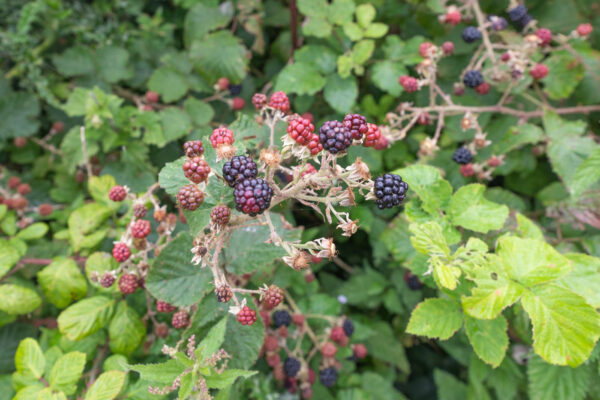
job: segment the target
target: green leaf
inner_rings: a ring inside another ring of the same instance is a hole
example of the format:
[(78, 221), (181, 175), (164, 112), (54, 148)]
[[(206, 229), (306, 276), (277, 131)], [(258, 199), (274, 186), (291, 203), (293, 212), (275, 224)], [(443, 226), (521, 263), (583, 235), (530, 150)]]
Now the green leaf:
[(48, 225), (42, 222), (38, 222), (33, 224), (18, 232), (17, 237), (21, 239), (26, 241), (38, 239), (44, 236), (48, 230)]
[(413, 246), (418, 252), (431, 256), (445, 257), (448, 258), (450, 254), (450, 250), (444, 237), (442, 231), (442, 229), (438, 223), (432, 221), (421, 224), (414, 223), (409, 226), (409, 230), (413, 235), (410, 239)]
[(397, 170), (391, 173), (400, 175), (409, 187), (409, 194), (412, 190), (423, 202), (422, 206), (424, 210), (430, 213), (437, 213), (439, 209), (446, 209), (452, 195), (452, 188), (449, 182), (443, 179), (441, 175), (440, 170), (434, 167), (425, 165), (411, 165), (411, 166)]
[(184, 106), (187, 114), (191, 117), (192, 121), (195, 125), (207, 125), (212, 119), (214, 115), (214, 111), (212, 107), (208, 104), (202, 101), (196, 99), (192, 97), (190, 97), (184, 101)]
[(148, 83), (148, 88), (153, 91), (157, 92), (165, 103), (170, 103), (179, 99), (185, 95), (189, 88), (184, 76), (183, 76), (178, 72), (168, 67), (160, 67), (154, 71)]
[(40, 383), (36, 383), (25, 387), (19, 390), (13, 399), (14, 400), (38, 400), (39, 393), (46, 387)]
[(542, 241), (531, 239), (525, 239), (505, 236), (498, 240), (498, 247), (496, 252), (500, 257), (506, 271), (510, 277), (526, 286), (531, 286), (549, 282), (564, 276), (570, 272), (572, 268), (571, 262), (566, 258), (555, 250), (552, 246)]
[(345, 34), (353, 41), (358, 41), (362, 39), (363, 37), (363, 31), (359, 25), (355, 23), (350, 22), (343, 25), (343, 29)]
[(9, 314), (26, 314), (33, 311), (41, 305), (41, 299), (35, 291), (29, 288), (12, 284), (0, 285), (0, 311), (3, 311)]
[(375, 321), (370, 327), (375, 332), (365, 342), (369, 355), (398, 367), (400, 371), (410, 375), (410, 364), (405, 353), (404, 347), (399, 341), (388, 323), (381, 321)]
[(329, 4), (327, 15), (327, 18), (333, 23), (339, 25), (345, 25), (352, 21), (353, 16), (355, 9), (355, 4), (353, 0), (335, 0)]
[(499, 366), (504, 358), (509, 342), (507, 331), (508, 325), (506, 319), (501, 315), (492, 320), (475, 319), (465, 314), (465, 328), (469, 341), (479, 358), (490, 365), (495, 368)]
[(38, 281), (45, 295), (52, 304), (61, 309), (66, 307), (72, 302), (80, 299), (84, 297), (87, 291), (87, 283), (77, 264), (71, 258), (57, 258), (38, 273)]
[(254, 324), (250, 326), (241, 326), (237, 321), (235, 316), (230, 313), (225, 313), (228, 319), (224, 342), (222, 348), (229, 354), (236, 354), (235, 358), (231, 359), (228, 364), (228, 368), (239, 369), (248, 369), (255, 363), (258, 358), (261, 347), (264, 339), (265, 329), (261, 318)]
[(171, 385), (176, 378), (186, 369), (186, 366), (176, 359), (171, 359), (163, 363), (157, 364), (144, 364), (129, 365), (129, 369), (138, 372), (140, 375), (140, 379), (149, 382), (158, 384)]
[(15, 365), (17, 372), (26, 378), (39, 379), (44, 374), (46, 361), (42, 350), (35, 339), (27, 338), (21, 341), (17, 349), (15, 356)]
[(597, 290), (600, 286), (600, 259), (583, 254), (570, 253), (565, 255), (573, 264), (573, 269), (571, 273), (560, 279), (557, 283), (584, 297), (590, 305), (596, 308), (600, 308), (600, 291)]
[(247, 378), (256, 374), (259, 371), (249, 371), (237, 369), (228, 369), (223, 372), (219, 374), (212, 375), (204, 377), (206, 381), (208, 388), (224, 389), (230, 386), (234, 383), (236, 379), (240, 377)]
[(75, 351), (66, 354), (59, 358), (52, 368), (49, 375), (48, 380), (51, 388), (55, 390), (64, 392), (67, 395), (73, 395), (77, 388), (77, 383), (84, 369), (86, 360), (86, 355), (83, 353)]
[(212, 327), (208, 333), (199, 344), (196, 351), (197, 358), (200, 360), (204, 360), (217, 352), (221, 347), (224, 341), (227, 324), (227, 317), (224, 317), (221, 321)]
[(582, 63), (570, 53), (565, 50), (553, 51), (551, 55), (544, 63), (549, 69), (548, 75), (542, 80), (545, 91), (551, 99), (556, 100), (564, 99), (569, 97), (583, 78), (584, 72), (584, 67)]
[(101, 277), (106, 272), (117, 269), (119, 267), (119, 263), (113, 258), (111, 254), (104, 252), (95, 252), (87, 257), (85, 265), (85, 273), (91, 285), (103, 292), (118, 291), (118, 285), (115, 285), (110, 288), (103, 288), (99, 282), (92, 282), (92, 276), (95, 272)]
[(467, 399), (467, 385), (458, 379), (454, 375), (439, 369), (435, 369), (433, 372), (434, 380), (437, 387), (438, 397), (439, 400), (446, 400)]
[(76, 46), (68, 49), (59, 55), (55, 55), (52, 57), (54, 65), (61, 74), (68, 77), (92, 74), (94, 71), (94, 57), (91, 50), (87, 47), (81, 46)]
[(189, 134), (192, 128), (192, 123), (190, 117), (185, 111), (175, 107), (169, 107), (160, 111), (160, 115), (165, 139), (165, 142), (156, 144), (160, 147), (164, 146), (168, 142), (181, 138)]
[(324, 18), (312, 17), (302, 24), (302, 33), (307, 36), (313, 36), (319, 38), (325, 38), (331, 35), (332, 26)]
[[(108, 207), (102, 204), (96, 203), (89, 203), (77, 209), (70, 214), (68, 222), (70, 239), (75, 251), (77, 251), (84, 247), (93, 247), (98, 243), (90, 242), (86, 242), (86, 235), (92, 233), (112, 214), (112, 210)], [(97, 241), (99, 242), (105, 236), (101, 236)]]
[(241, 81), (245, 75), (248, 63), (247, 50), (239, 41), (235, 36), (228, 31), (225, 30), (207, 35), (203, 40), (193, 42), (190, 51), (190, 57), (196, 61), (196, 65), (214, 81), (221, 77), (225, 77), (236, 83)]
[(126, 301), (121, 301), (117, 306), (116, 312), (109, 325), (108, 330), (110, 340), (109, 344), (110, 348), (113, 353), (128, 355), (138, 348), (145, 338), (146, 332), (146, 328), (140, 317), (134, 308), (128, 306)]
[(186, 157), (182, 157), (172, 162), (166, 163), (159, 174), (159, 184), (169, 195), (176, 196), (180, 188), (190, 183), (188, 179), (184, 175), (182, 171), (183, 165), (187, 158)]
[(372, 54), (375, 48), (375, 41), (366, 39), (360, 41), (355, 44), (352, 50), (352, 58), (355, 63), (361, 65), (368, 61)]
[(365, 37), (370, 38), (380, 38), (384, 36), (385, 36), (388, 31), (388, 26), (382, 23), (371, 23), (367, 28), (364, 33)]
[(37, 400), (67, 400), (67, 398), (65, 394), (61, 392), (56, 392), (52, 389), (48, 387), (40, 391), (38, 395)]
[(556, 140), (566, 137), (571, 137), (580, 136), (584, 134), (586, 130), (586, 123), (580, 120), (572, 121), (568, 121), (560, 117), (559, 115), (552, 111), (548, 111), (543, 115), (543, 120), (545, 132), (551, 139)]
[(211, 287), (213, 278), (210, 269), (197, 266), (191, 264), (193, 239), (189, 234), (184, 232), (179, 235), (166, 246), (154, 260), (146, 281), (146, 289), (157, 298), (177, 306), (189, 306), (201, 300)]
[(0, 278), (4, 276), (15, 264), (19, 261), (20, 257), (19, 251), (15, 248), (7, 241), (3, 239), (0, 239)]
[(37, 118), (40, 112), (40, 107), (37, 99), (34, 95), (24, 92), (11, 92), (0, 96), (0, 121), (3, 121), (0, 125), (0, 139), (8, 139), (18, 137), (27, 137), (32, 135), (37, 132), (39, 126), (39, 122)]
[(480, 184), (471, 184), (461, 187), (452, 197), (448, 211), (454, 224), (477, 232), (486, 233), (491, 230), (496, 230), (502, 228), (509, 212), (508, 207), (487, 200), (484, 196), (485, 186)]
[(382, 60), (384, 61), (379, 61), (374, 64), (371, 70), (371, 77), (373, 82), (378, 88), (391, 94), (392, 96), (397, 97), (404, 91), (398, 81), (399, 76), (407, 74), (407, 71), (403, 64), (388, 60)]
[(569, 185), (571, 193), (575, 196), (579, 196), (589, 188), (589, 187), (600, 179), (600, 148), (596, 148), (577, 168)]
[(372, 4), (366, 3), (367, 4), (362, 4), (357, 7), (355, 12), (358, 23), (364, 28), (368, 27), (374, 19), (376, 14), (376, 10)]
[(225, 27), (229, 22), (233, 14), (233, 6), (223, 3), (217, 7), (211, 7), (202, 3), (197, 3), (189, 10), (185, 18), (184, 25), (184, 39), (187, 47), (195, 40), (200, 40), (209, 32), (215, 29)]
[(328, 104), (335, 110), (341, 113), (346, 113), (350, 111), (355, 104), (358, 94), (358, 87), (356, 79), (352, 77), (343, 78), (336, 74), (332, 74), (327, 79), (324, 90), (324, 97)]
[(590, 355), (596, 342), (600, 336), (600, 317), (594, 308), (586, 303), (585, 299), (569, 290), (556, 285), (540, 285), (532, 288), (524, 293), (521, 301), (524, 309), (531, 319), (533, 325), (534, 351), (550, 364), (577, 366), (584, 362)]
[(319, 91), (324, 87), (326, 82), (324, 77), (320, 74), (316, 68), (311, 65), (295, 62), (297, 63), (290, 64), (283, 68), (279, 75), (278, 75), (274, 90), (279, 91), (283, 91), (287, 93), (292, 93), (313, 95)]
[(87, 391), (85, 396), (85, 400), (111, 400), (115, 399), (121, 390), (124, 384), (126, 376), (126, 373), (114, 370), (102, 373), (94, 383)]
[(133, 74), (133, 69), (129, 64), (129, 54), (127, 50), (121, 47), (112, 45), (107, 45), (96, 50), (96, 65), (100, 77), (109, 83), (116, 83), (122, 80), (129, 79)]
[(329, 3), (319, 0), (297, 0), (297, 6), (299, 11), (306, 16), (313, 17), (318, 17), (325, 18), (329, 13)]
[(453, 336), (456, 331), (462, 326), (463, 318), (459, 304), (454, 301), (448, 299), (434, 298), (430, 298), (418, 304), (412, 313), (406, 329), (407, 333), (433, 338), (437, 338), (441, 340), (446, 340)]
[(517, 126), (513, 126), (504, 134), (500, 140), (494, 140), (492, 145), (495, 154), (504, 154), (528, 144), (534, 144), (544, 140), (544, 133), (540, 127), (527, 123)]
[(540, 241), (544, 241), (544, 237), (543, 233), (539, 227), (532, 221), (526, 217), (519, 213), (516, 213), (517, 227), (515, 231), (520, 237), (525, 238), (535, 239)]
[(551, 365), (545, 362), (539, 357), (532, 357), (527, 364), (528, 386), (528, 390), (529, 398), (533, 400), (543, 400), (547, 399), (564, 400), (582, 400), (586, 398), (586, 394), (590, 388), (590, 380), (592, 376), (592, 369), (588, 366), (584, 366), (577, 368), (564, 367)]
[[(581, 182), (581, 178), (576, 176), (578, 170), (591, 155), (596, 153), (600, 148), (600, 146), (588, 137), (580, 137), (566, 136), (559, 139), (553, 139), (547, 149), (547, 154), (551, 162), (553, 169), (568, 189), (570, 193), (574, 194), (575, 190), (580, 190)], [(591, 174), (592, 179), (596, 174)], [(585, 165), (583, 169), (589, 169)]]
[(115, 178), (110, 175), (103, 175), (101, 176), (93, 176), (88, 179), (88, 190), (93, 199), (97, 202), (105, 205), (109, 207), (115, 211), (121, 207), (122, 203), (112, 201), (108, 196), (110, 191), (116, 184)]
[(84, 338), (97, 331), (107, 325), (113, 313), (114, 304), (114, 300), (104, 296), (96, 296), (83, 299), (64, 310), (57, 319), (59, 331), (70, 340), (76, 341)]
[(304, 45), (303, 47), (297, 50), (294, 54), (294, 60), (298, 63), (314, 66), (321, 74), (329, 74), (335, 71), (336, 65), (336, 54), (328, 47), (321, 45)]

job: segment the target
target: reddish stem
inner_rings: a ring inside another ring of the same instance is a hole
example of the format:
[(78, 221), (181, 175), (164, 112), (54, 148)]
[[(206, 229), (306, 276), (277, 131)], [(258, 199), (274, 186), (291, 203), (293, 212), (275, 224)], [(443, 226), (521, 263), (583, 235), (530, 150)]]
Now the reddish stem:
[(294, 52), (297, 47), (298, 42), (297, 39), (297, 11), (296, 0), (290, 0), (290, 19), (291, 41), (291, 55), (293, 56)]

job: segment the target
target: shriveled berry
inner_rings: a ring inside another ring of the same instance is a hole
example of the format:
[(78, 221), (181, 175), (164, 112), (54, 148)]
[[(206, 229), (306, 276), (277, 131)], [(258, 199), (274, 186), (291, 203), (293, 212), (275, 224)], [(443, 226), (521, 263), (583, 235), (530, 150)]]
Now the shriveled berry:
[(507, 22), (505, 18), (499, 16), (493, 15), (489, 15), (487, 19), (491, 24), (492, 28), (496, 31), (500, 31), (505, 29), (507, 26)]
[(122, 274), (118, 282), (119, 288), (122, 294), (132, 294), (138, 289), (139, 285), (138, 277), (133, 274)]
[(290, 109), (290, 105), (288, 96), (283, 91), (279, 91), (272, 94), (269, 101), (269, 106), (273, 108), (277, 109), (285, 113), (287, 113)]
[(295, 377), (301, 369), (301, 365), (300, 361), (295, 358), (291, 357), (288, 357), (285, 361), (283, 366), (285, 374), (288, 377)]
[(352, 143), (352, 135), (349, 129), (342, 123), (338, 121), (328, 121), (323, 124), (319, 130), (319, 139), (324, 149), (333, 154), (336, 154), (346, 150)]
[(180, 310), (173, 314), (171, 322), (173, 327), (176, 329), (182, 329), (188, 327), (190, 322), (190, 317), (189, 313), (185, 310)]
[(127, 195), (127, 191), (125, 187), (119, 185), (115, 185), (117, 186), (112, 187), (109, 192), (109, 199), (115, 202), (119, 202), (124, 200), (125, 199)]
[(160, 323), (156, 325), (155, 326), (154, 330), (156, 335), (161, 338), (165, 338), (168, 336), (169, 332), (169, 327), (164, 323)]
[(263, 300), (264, 304), (265, 304), (272, 308), (276, 307), (283, 301), (284, 295), (283, 290), (278, 287), (274, 285), (270, 285), (266, 291)]
[(399, 82), (403, 89), (408, 93), (416, 92), (419, 88), (418, 82), (416, 78), (404, 75), (399, 78)]
[(21, 182), (20, 178), (15, 176), (11, 176), (13, 177), (10, 177), (7, 183), (7, 186), (11, 189), (16, 189), (19, 185)]
[(510, 60), (510, 53), (506, 52), (502, 54), (500, 59), (502, 60), (500, 61), (506, 62)]
[(55, 121), (52, 125), (51, 129), (56, 133), (60, 133), (64, 130), (65, 126), (63, 122), (61, 121)]
[(304, 325), (305, 321), (305, 316), (301, 314), (294, 314), (292, 317), (292, 321), (296, 326), (301, 327)]
[(290, 121), (287, 128), (287, 132), (290, 137), (300, 145), (307, 145), (310, 141), (315, 129), (313, 124), (309, 120), (299, 117)]
[(528, 10), (527, 9), (524, 5), (520, 4), (508, 10), (508, 14), (511, 21), (517, 21), (522, 19), (526, 15)]
[(359, 114), (349, 114), (344, 117), (343, 123), (350, 131), (352, 138), (358, 140), (362, 139), (364, 134), (368, 132), (368, 126), (365, 117)]
[(18, 138), (14, 138), (13, 143), (15, 147), (20, 148), (26, 146), (27, 142), (27, 138), (23, 137), (16, 137)]
[(105, 272), (107, 273), (104, 273), (100, 280), (100, 283), (102, 287), (107, 288), (111, 287), (114, 283), (116, 280), (115, 275), (109, 272)]
[(392, 174), (385, 174), (375, 179), (374, 186), (374, 194), (377, 199), (375, 202), (379, 209), (387, 208), (391, 208), (400, 204), (404, 199), (409, 186), (404, 182), (400, 176)]
[(204, 149), (202, 141), (198, 140), (193, 140), (195, 141), (188, 141), (184, 143), (183, 148), (186, 155), (189, 158), (199, 157), (203, 155), (204, 151)]
[(423, 112), (419, 114), (417, 120), (417, 124), (422, 125), (428, 125), (430, 122), (430, 116), (428, 112)]
[(333, 367), (329, 367), (320, 371), (319, 377), (322, 384), (327, 387), (331, 387), (336, 383), (338, 376), (337, 370)]
[(255, 216), (262, 213), (270, 207), (271, 199), (273, 195), (273, 191), (269, 186), (266, 181), (260, 178), (255, 178), (251, 179), (246, 179), (239, 181), (235, 187), (234, 194), (234, 199), (237, 210), (242, 212), (251, 216)]
[(144, 238), (148, 236), (151, 232), (151, 225), (149, 221), (141, 219), (139, 219), (135, 221), (135, 222), (131, 227), (131, 233), (134, 238)]
[(229, 301), (230, 301), (233, 296), (233, 293), (230, 287), (226, 285), (222, 285), (215, 288), (215, 292), (218, 302), (225, 303)]
[(272, 317), (273, 323), (276, 328), (280, 327), (281, 326), (289, 326), (291, 323), (291, 315), (285, 310), (278, 310), (274, 312), (273, 311)]
[(159, 312), (166, 313), (170, 313), (176, 310), (176, 307), (166, 302), (159, 300), (158, 299), (156, 303), (157, 311)]
[(226, 128), (222, 127), (214, 130), (210, 138), (211, 143), (212, 147), (216, 149), (219, 146), (224, 144), (231, 145), (236, 141), (233, 136), (233, 132)]
[(183, 169), (185, 177), (195, 183), (200, 183), (206, 181), (210, 172), (210, 168), (207, 162), (203, 159), (199, 157), (192, 157), (184, 162)]
[(112, 253), (113, 256), (117, 262), (123, 262), (127, 260), (130, 256), (131, 255), (131, 251), (128, 246), (124, 243), (116, 243), (113, 248)]
[(329, 342), (325, 342), (322, 346), (320, 350), (322, 355), (325, 357), (329, 358), (334, 357), (337, 352), (337, 348), (333, 343)]
[(266, 359), (267, 364), (271, 367), (273, 368), (280, 364), (281, 360), (280, 355), (277, 353), (269, 353), (271, 354), (267, 354)]
[(264, 346), (265, 351), (274, 351), (278, 349), (279, 348), (279, 344), (278, 343), (277, 338), (271, 335), (270, 335), (265, 336), (263, 347)]
[(542, 46), (546, 46), (550, 44), (552, 40), (552, 33), (549, 29), (545, 28), (540, 28), (536, 31), (536, 35), (539, 40), (540, 40), (539, 45)]
[(239, 322), (243, 325), (252, 325), (257, 319), (256, 311), (252, 309), (247, 306), (244, 306), (238, 313), (236, 317), (238, 321)]
[(215, 225), (219, 225), (224, 226), (228, 224), (231, 215), (231, 211), (228, 206), (223, 205), (219, 205), (214, 208), (211, 212), (211, 220)]
[(436, 47), (433, 43), (429, 42), (424, 42), (420, 44), (419, 49), (419, 53), (423, 58), (427, 58), (431, 57), (433, 52), (435, 51)]
[(230, 187), (234, 187), (239, 180), (255, 178), (258, 172), (257, 164), (248, 156), (234, 156), (231, 160), (225, 163), (222, 170), (223, 176)]
[(548, 74), (549, 73), (549, 69), (546, 65), (542, 64), (537, 64), (532, 68), (530, 69), (529, 74), (535, 79), (541, 79), (545, 78)]
[(179, 204), (181, 208), (189, 211), (193, 211), (197, 209), (203, 202), (204, 198), (204, 194), (194, 185), (186, 185), (180, 189), (177, 195), (177, 199)]
[(267, 105), (267, 97), (265, 94), (259, 93), (255, 93), (252, 98), (252, 103), (257, 110), (259, 110), (263, 108)]

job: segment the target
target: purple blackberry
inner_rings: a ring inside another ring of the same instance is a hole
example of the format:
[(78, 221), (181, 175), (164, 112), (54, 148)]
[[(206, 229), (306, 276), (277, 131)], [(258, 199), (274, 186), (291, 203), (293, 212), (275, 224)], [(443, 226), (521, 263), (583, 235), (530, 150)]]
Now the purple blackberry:
[(374, 192), (377, 199), (375, 202), (379, 209), (390, 208), (397, 206), (404, 200), (406, 193), (408, 189), (408, 185), (404, 182), (400, 176), (391, 174), (385, 174), (375, 179), (374, 186)]
[(234, 199), (237, 210), (242, 212), (251, 216), (255, 216), (262, 213), (269, 208), (271, 199), (273, 195), (273, 191), (269, 186), (266, 181), (260, 178), (255, 178), (251, 179), (245, 179), (238, 182), (235, 187), (234, 194)]
[(354, 326), (351, 320), (347, 319), (345, 319), (343, 323), (342, 327), (347, 337), (350, 338), (352, 335), (354, 331)]
[(283, 310), (277, 310), (272, 314), (272, 318), (274, 326), (278, 328), (282, 326), (288, 326), (291, 324), (292, 320), (291, 316), (287, 311)]
[(469, 163), (472, 161), (473, 157), (471, 153), (468, 149), (464, 147), (460, 147), (454, 153), (452, 158), (454, 162), (464, 165)]
[(528, 10), (527, 9), (524, 5), (517, 5), (517, 6), (508, 10), (508, 14), (511, 21), (515, 22), (520, 20), (527, 15)]
[(329, 367), (320, 371), (319, 377), (322, 384), (327, 387), (331, 387), (336, 383), (338, 376), (337, 370), (333, 367)]
[(462, 36), (463, 40), (467, 43), (472, 43), (477, 41), (481, 39), (482, 35), (478, 28), (471, 26), (465, 28), (462, 32)]
[(471, 88), (475, 88), (484, 82), (483, 76), (482, 75), (480, 71), (476, 70), (468, 70), (465, 74), (463, 79), (463, 83), (467, 86)]
[(362, 139), (363, 135), (368, 132), (368, 126), (365, 117), (359, 114), (349, 114), (344, 117), (343, 123), (350, 131), (352, 138), (358, 140)]
[(285, 373), (287, 377), (293, 378), (297, 375), (301, 368), (301, 364), (300, 361), (295, 358), (291, 357), (290, 357), (285, 360), (283, 367)]
[(246, 156), (234, 156), (232, 160), (225, 163), (222, 170), (225, 179), (230, 187), (234, 187), (239, 180), (255, 178), (258, 172), (257, 170), (257, 166), (253, 160)]
[(505, 29), (506, 28), (508, 23), (507, 22), (505, 18), (498, 16), (494, 15), (490, 15), (486, 18), (491, 24), (492, 28), (496, 31), (500, 31)]
[(352, 136), (351, 132), (342, 122), (336, 121), (328, 121), (323, 124), (319, 130), (319, 139), (323, 146), (323, 148), (333, 154), (344, 151), (352, 144)]

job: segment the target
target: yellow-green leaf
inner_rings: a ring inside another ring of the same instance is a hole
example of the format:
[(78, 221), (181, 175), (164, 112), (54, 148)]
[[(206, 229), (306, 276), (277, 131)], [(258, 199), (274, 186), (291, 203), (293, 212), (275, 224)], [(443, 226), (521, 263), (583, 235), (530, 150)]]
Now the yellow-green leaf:
[(112, 316), (114, 305), (114, 300), (104, 296), (96, 296), (84, 299), (70, 306), (61, 313), (58, 318), (58, 325), (60, 332), (64, 334), (69, 340), (77, 341), (97, 331), (106, 325)]
[(125, 381), (126, 373), (114, 370), (102, 373), (86, 393), (85, 400), (113, 400), (118, 395), (122, 388)]
[(46, 361), (42, 350), (38, 344), (37, 341), (31, 338), (26, 338), (20, 342), (15, 355), (15, 366), (17, 371), (24, 377), (38, 379), (42, 376), (45, 370), (45, 365)]
[(77, 382), (81, 376), (82, 373), (85, 366), (86, 358), (86, 354), (76, 351), (65, 354), (59, 358), (52, 368), (49, 375), (48, 380), (51, 387), (56, 390), (64, 392), (66, 395), (70, 395), (74, 394), (77, 388)]
[(84, 297), (87, 291), (87, 283), (77, 264), (70, 258), (63, 257), (56, 259), (50, 264), (38, 273), (38, 281), (45, 295), (49, 301), (59, 308), (64, 308), (72, 302), (80, 299)]
[(407, 327), (406, 332), (417, 335), (446, 340), (453, 336), (456, 331), (462, 326), (463, 318), (459, 304), (454, 301), (448, 299), (434, 298), (430, 298), (418, 304), (412, 313)]

